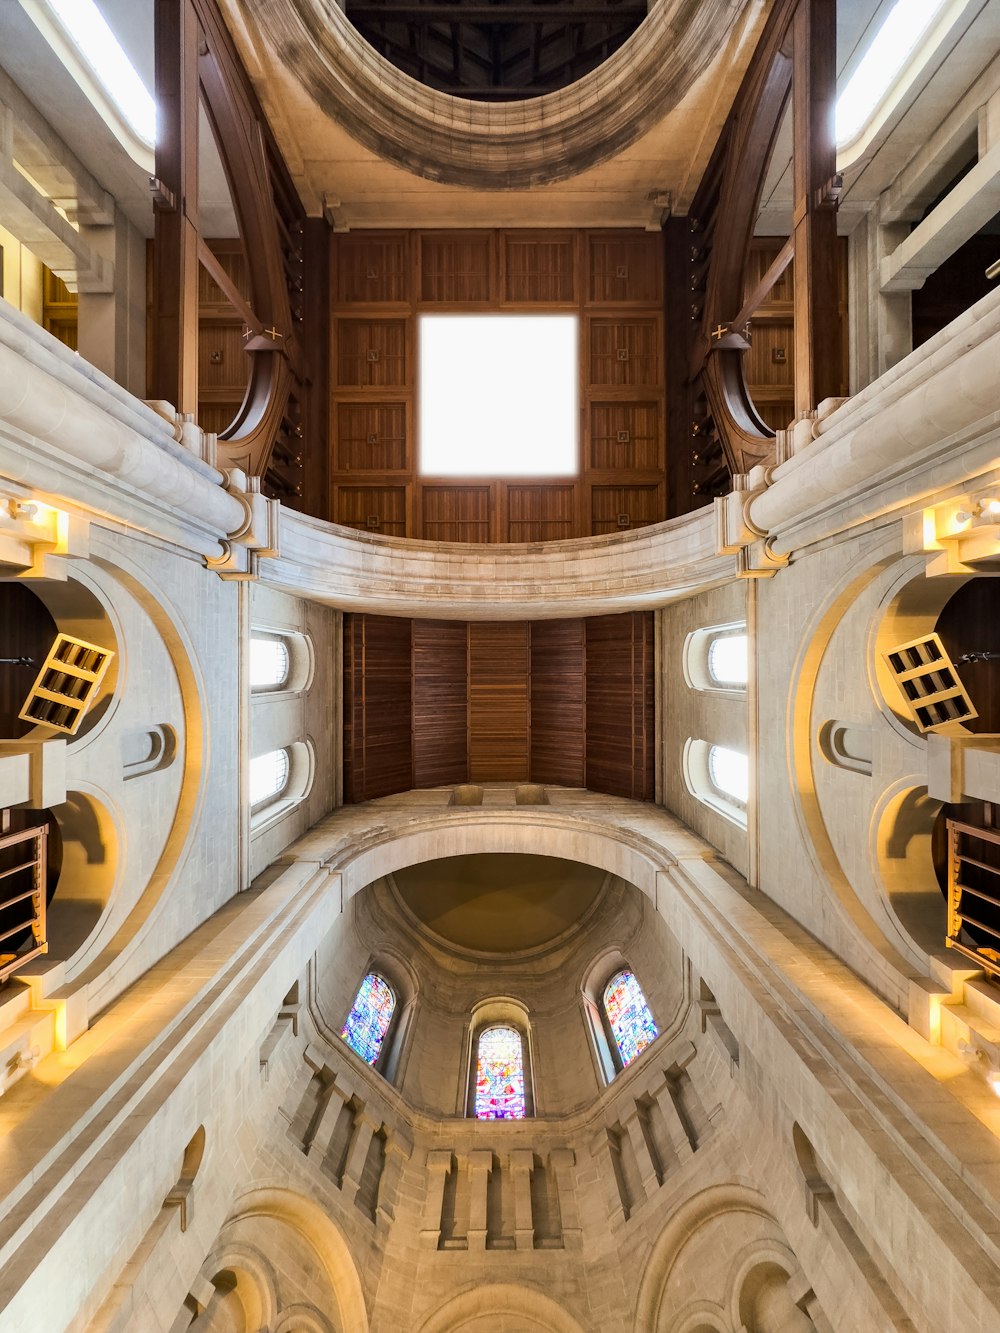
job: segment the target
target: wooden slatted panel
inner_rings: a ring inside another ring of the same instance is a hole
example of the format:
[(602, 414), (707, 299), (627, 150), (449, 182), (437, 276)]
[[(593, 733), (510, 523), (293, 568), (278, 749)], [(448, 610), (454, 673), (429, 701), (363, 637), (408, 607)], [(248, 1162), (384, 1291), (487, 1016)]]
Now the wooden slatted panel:
[(573, 485), (509, 485), (508, 490), (508, 541), (513, 542), (534, 542), (565, 539), (573, 537), (575, 520), (575, 489)]
[(528, 624), (521, 622), (477, 623), (469, 625), (469, 780), (473, 782), (506, 781), (523, 781), (529, 778), (529, 671)]
[(445, 234), (425, 234), (420, 237), (420, 300), (425, 303), (459, 304), (464, 303), (487, 303), (493, 298), (493, 236), (490, 232)]
[(627, 236), (598, 234), (588, 236), (589, 271), (588, 298), (590, 303), (623, 305), (632, 304), (657, 304), (662, 298), (662, 239), (659, 233)]
[(660, 368), (657, 352), (657, 326), (654, 318), (629, 320), (607, 319), (596, 318), (589, 322), (589, 364), (591, 385), (609, 388), (658, 385)]
[(490, 506), (491, 488), (487, 486), (424, 486), (422, 496), (423, 518), (423, 537), (428, 540), (485, 543), (490, 539)]
[(336, 299), (340, 304), (406, 302), (409, 297), (409, 263), (406, 233), (336, 235), (334, 239), (334, 259), (336, 271)]
[(616, 403), (594, 402), (591, 408), (590, 465), (594, 470), (626, 470), (655, 469), (662, 466), (658, 406), (655, 402), (633, 403)]
[(406, 414), (405, 403), (367, 404), (341, 404), (336, 407), (336, 451), (337, 467), (343, 471), (384, 471), (403, 470), (407, 467)]
[(466, 622), (415, 620), (412, 631), (414, 783), (415, 787), (431, 787), (451, 783), (462, 783), (468, 780), (468, 629)]
[(595, 536), (620, 531), (625, 531), (659, 522), (663, 519), (659, 485), (646, 485), (642, 486), (593, 486), (592, 491), (592, 531)]
[(405, 512), (406, 494), (404, 486), (392, 487), (366, 487), (341, 485), (335, 487), (332, 508), (335, 522), (351, 527), (391, 536), (405, 536)]
[(586, 786), (593, 791), (640, 800), (654, 800), (653, 613), (639, 612), (586, 619)]
[(576, 301), (576, 246), (573, 234), (548, 233), (523, 235), (516, 232), (505, 232), (502, 237), (503, 301), (513, 303), (571, 303)]
[(530, 625), (531, 677), (530, 715), (530, 776), (532, 781), (576, 787), (585, 785), (585, 659), (586, 645), (584, 620), (569, 620), (534, 622)]
[(399, 618), (347, 614), (344, 618), (344, 740), (345, 800), (353, 803), (408, 790), (412, 787), (411, 670), (411, 621)]
[(406, 324), (404, 320), (374, 320), (340, 319), (335, 322), (337, 383), (345, 387), (403, 387), (407, 384)]

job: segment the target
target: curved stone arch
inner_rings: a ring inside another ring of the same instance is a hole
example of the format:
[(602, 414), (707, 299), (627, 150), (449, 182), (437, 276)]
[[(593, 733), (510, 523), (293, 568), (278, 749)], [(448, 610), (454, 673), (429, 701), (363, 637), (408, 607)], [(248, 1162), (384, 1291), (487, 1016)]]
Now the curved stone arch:
[[(540, 835), (555, 833), (559, 849), (548, 854), (600, 868), (636, 886), (655, 904), (656, 875), (678, 864), (675, 857), (661, 845), (636, 832), (560, 813), (552, 807), (519, 807), (516, 813), (486, 809), (467, 809), (454, 813), (446, 808), (431, 817), (409, 820), (404, 829), (382, 827), (359, 846), (351, 844), (340, 855), (334, 854), (327, 863), (328, 870), (341, 874), (345, 901), (388, 873), (423, 862), (469, 853), (538, 853)], [(470, 849), (470, 832), (476, 845)]]
[(225, 1226), (256, 1217), (270, 1218), (284, 1223), (297, 1232), (313, 1251), (319, 1266), (325, 1275), (336, 1301), (339, 1327), (355, 1333), (368, 1333), (369, 1323), (363, 1288), (351, 1251), (338, 1226), (315, 1201), (290, 1189), (284, 1184), (263, 1182), (237, 1198)]
[(656, 1328), (667, 1284), (680, 1254), (695, 1232), (717, 1218), (736, 1212), (747, 1213), (778, 1226), (762, 1195), (750, 1186), (738, 1183), (711, 1186), (684, 1202), (670, 1217), (653, 1246), (641, 1279), (634, 1323), (635, 1333), (649, 1333)]
[(333, 1327), (327, 1318), (311, 1306), (297, 1303), (283, 1308), (275, 1322), (266, 1326), (274, 1333), (334, 1333)]
[(748, 1284), (755, 1273), (762, 1269), (778, 1270), (790, 1279), (801, 1269), (791, 1248), (786, 1244), (775, 1239), (768, 1241), (755, 1241), (745, 1247), (735, 1257), (729, 1279), (726, 1305), (733, 1328), (739, 1328), (746, 1323), (745, 1307)]
[(230, 1242), (214, 1248), (202, 1263), (201, 1274), (217, 1289), (221, 1287), (220, 1279), (226, 1274), (231, 1274), (235, 1280), (237, 1293), (246, 1309), (246, 1285), (241, 1286), (240, 1277), (246, 1278), (258, 1303), (258, 1308), (253, 1312), (261, 1328), (271, 1328), (277, 1311), (277, 1286), (274, 1273), (265, 1256), (255, 1247), (244, 1242)]
[(448, 184), (488, 189), (522, 189), (569, 179), (629, 146), (679, 103), (715, 58), (746, 6), (727, 0), (706, 0), (695, 6), (679, 0), (659, 0), (629, 39), (598, 68), (560, 91), (511, 104), (479, 102), (441, 92), (410, 78), (378, 53), (361, 35), (332, 0), (271, 0), (256, 16), (273, 50), (298, 68), (301, 85), (317, 104), (365, 147), (419, 177)]
[(492, 1283), (468, 1288), (449, 1299), (419, 1325), (417, 1333), (459, 1333), (473, 1321), (492, 1316), (515, 1315), (534, 1333), (584, 1333), (581, 1325), (556, 1302), (536, 1289), (525, 1285)]

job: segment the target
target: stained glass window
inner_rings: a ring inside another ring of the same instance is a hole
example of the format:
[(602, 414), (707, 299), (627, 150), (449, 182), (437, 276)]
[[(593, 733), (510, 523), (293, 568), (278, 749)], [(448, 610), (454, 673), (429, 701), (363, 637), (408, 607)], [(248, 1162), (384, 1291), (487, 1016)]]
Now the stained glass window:
[(526, 1111), (522, 1036), (516, 1029), (506, 1026), (495, 1026), (484, 1029), (478, 1038), (476, 1084), (474, 1110), (475, 1117), (481, 1119), (520, 1119), (525, 1117)]
[(355, 1052), (371, 1066), (376, 1064), (396, 1003), (395, 995), (386, 981), (376, 973), (368, 973), (363, 980), (341, 1033), (342, 1037)]
[(632, 972), (625, 969), (614, 976), (605, 988), (603, 1000), (608, 1021), (624, 1067), (647, 1047), (658, 1035), (658, 1030), (639, 983)]

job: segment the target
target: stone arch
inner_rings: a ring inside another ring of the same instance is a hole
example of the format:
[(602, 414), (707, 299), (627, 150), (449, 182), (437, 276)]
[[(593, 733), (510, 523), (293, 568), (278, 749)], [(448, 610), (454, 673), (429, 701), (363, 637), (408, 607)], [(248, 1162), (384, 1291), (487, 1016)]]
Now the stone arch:
[[(745, 1185), (734, 1183), (711, 1186), (684, 1202), (671, 1216), (654, 1244), (641, 1279), (634, 1323), (635, 1333), (650, 1333), (657, 1328), (668, 1284), (682, 1252), (697, 1231), (713, 1221), (734, 1213), (748, 1214), (773, 1226), (777, 1233), (777, 1225), (762, 1196), (755, 1190)], [(691, 1312), (682, 1310), (678, 1328), (686, 1327)]]
[(338, 1326), (354, 1333), (368, 1333), (369, 1321), (362, 1285), (350, 1249), (339, 1228), (316, 1202), (281, 1185), (261, 1184), (239, 1197), (227, 1221), (226, 1227), (240, 1221), (259, 1217), (279, 1220), (294, 1230), (311, 1249), (332, 1290), (337, 1308)]
[(556, 1302), (536, 1289), (524, 1284), (496, 1284), (474, 1285), (448, 1300), (419, 1325), (418, 1333), (460, 1333), (464, 1330), (479, 1330), (487, 1326), (482, 1321), (498, 1316), (517, 1316), (525, 1333), (584, 1333), (581, 1325)]

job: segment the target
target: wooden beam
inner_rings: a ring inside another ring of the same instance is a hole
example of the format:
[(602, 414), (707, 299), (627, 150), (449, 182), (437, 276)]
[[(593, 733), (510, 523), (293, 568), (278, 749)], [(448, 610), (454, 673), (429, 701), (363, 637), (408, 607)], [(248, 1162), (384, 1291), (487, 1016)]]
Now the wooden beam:
[(730, 329), (742, 330), (761, 305), (794, 258), (794, 237), (790, 236), (748, 298), (734, 320), (730, 321)]
[(833, 129), (836, 88), (836, 12), (834, 0), (799, 0), (792, 23), (793, 61), (792, 96), (793, 134), (793, 185), (795, 408), (796, 418), (813, 409), (825, 398), (837, 395), (840, 388), (840, 334), (835, 201), (831, 196), (836, 174), (836, 152)]
[(199, 28), (190, 0), (154, 0), (155, 80), (157, 111), (156, 178), (162, 187), (155, 211), (152, 323), (152, 354), (148, 377), (150, 397), (171, 402), (180, 413), (196, 413), (198, 396), (198, 175), (197, 171), (199, 94), (198, 77)]

